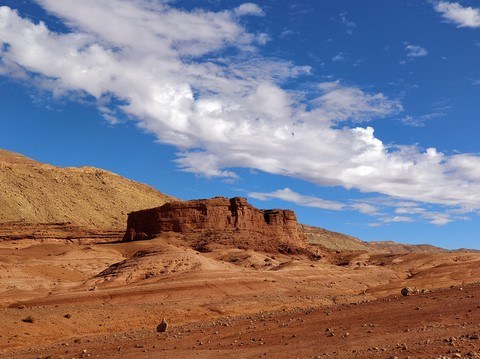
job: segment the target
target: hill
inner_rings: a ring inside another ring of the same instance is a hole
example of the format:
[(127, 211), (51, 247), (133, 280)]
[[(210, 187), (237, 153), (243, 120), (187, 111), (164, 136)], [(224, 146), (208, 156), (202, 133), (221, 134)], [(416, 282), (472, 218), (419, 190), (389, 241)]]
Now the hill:
[(0, 223), (16, 222), (29, 223), (62, 223), (67, 222), (75, 225), (100, 229), (124, 229), (128, 213), (133, 211), (162, 205), (167, 202), (177, 200), (174, 197), (161, 193), (149, 186), (122, 177), (114, 173), (93, 167), (69, 168), (62, 168), (40, 163), (16, 153), (0, 150)]
[(414, 245), (398, 243), (391, 241), (384, 241), (366, 242), (354, 237), (340, 233), (317, 227), (301, 224), (299, 227), (299, 231), (304, 234), (308, 243), (314, 245), (330, 250), (343, 251), (363, 251), (371, 253), (432, 253), (443, 252), (447, 250), (427, 244)]

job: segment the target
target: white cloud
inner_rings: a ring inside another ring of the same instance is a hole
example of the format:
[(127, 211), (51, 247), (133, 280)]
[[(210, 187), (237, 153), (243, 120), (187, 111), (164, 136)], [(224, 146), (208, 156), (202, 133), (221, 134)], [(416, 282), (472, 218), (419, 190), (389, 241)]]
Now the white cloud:
[(425, 126), (426, 122), (433, 119), (440, 117), (445, 116), (445, 113), (439, 112), (435, 112), (433, 113), (420, 116), (414, 116), (408, 115), (402, 118), (401, 121), (404, 124), (408, 126), (417, 127), (421, 127)]
[(439, 225), (439, 226), (447, 224), (453, 221), (454, 220), (449, 214), (443, 213), (436, 212), (432, 213), (427, 213), (423, 214), (423, 218), (425, 218), (429, 220), (431, 224)]
[(251, 168), (274, 174), (300, 178), (319, 185), (340, 186), (407, 199), (453, 206), (480, 209), (480, 158), (472, 154), (447, 156), (432, 148), (426, 150), (413, 146), (387, 145), (374, 135), (374, 128), (362, 124), (374, 119), (381, 119), (402, 112), (401, 103), (380, 93), (372, 93), (337, 82), (320, 83), (306, 97), (303, 92), (283, 89), (282, 84), (288, 79), (308, 75), (311, 68), (297, 65), (285, 60), (262, 57), (258, 52), (258, 36), (248, 32), (239, 22), (239, 8), (220, 12), (178, 10), (165, 3), (140, 0), (116, 0), (114, 7), (111, 0), (38, 0), (39, 4), (65, 22), (71, 32), (57, 33), (48, 29), (46, 25), (24, 18), (8, 7), (0, 7), (0, 73), (19, 78), (60, 96), (93, 96), (101, 105), (101, 113), (114, 123), (120, 113), (138, 121), (139, 126), (154, 134), (159, 142), (175, 146), (179, 151), (178, 165), (185, 171), (212, 177), (238, 178), (232, 168)]
[(285, 38), (290, 37), (296, 34), (297, 33), (293, 31), (293, 30), (285, 28), (286, 29), (283, 29), (279, 35), (280, 38)]
[(334, 62), (343, 62), (345, 59), (345, 54), (342, 52), (339, 53), (334, 56), (333, 56), (331, 60)]
[(253, 3), (244, 3), (237, 7), (234, 11), (236, 15), (241, 16), (251, 15), (254, 16), (265, 16), (265, 14), (263, 10), (257, 5)]
[(384, 222), (414, 222), (414, 219), (410, 217), (404, 216), (396, 216), (388, 218), (387, 218), (382, 221)]
[(420, 57), (424, 57), (428, 55), (428, 51), (424, 48), (420, 46), (416, 45), (406, 44), (405, 50), (407, 51), (407, 57), (414, 58)]
[(252, 192), (248, 194), (249, 197), (261, 200), (278, 199), (294, 203), (301, 206), (332, 210), (341, 210), (345, 208), (343, 204), (338, 202), (321, 199), (317, 197), (309, 196), (302, 195), (287, 188), (268, 193), (260, 192)]
[(441, 2), (436, 3), (434, 8), (438, 12), (442, 14), (443, 18), (449, 22), (456, 24), (459, 27), (467, 27), (476, 28), (480, 27), (480, 8), (464, 7), (460, 3), (454, 2), (453, 3), (444, 1), (439, 1)]
[(461, 218), (457, 216), (452, 216), (450, 213), (446, 212), (430, 211), (424, 208), (415, 206), (416, 207), (400, 207), (396, 208), (394, 212), (397, 214), (401, 214), (406, 215), (407, 213), (410, 217), (415, 216), (419, 220), (423, 220), (436, 225), (444, 225), (451, 222), (456, 219), (464, 220), (465, 218)]
[(345, 11), (340, 14), (340, 19), (342, 23), (345, 27), (346, 28), (346, 32), (350, 35), (352, 35), (356, 27), (356, 23), (349, 19), (349, 15), (348, 12)]
[(378, 213), (378, 208), (370, 204), (364, 203), (354, 203), (356, 204), (352, 204), (348, 207), (350, 208), (364, 214), (375, 215)]
[(261, 45), (265, 45), (270, 39), (269, 35), (265, 33), (261, 33), (256, 36), (256, 42)]
[(278, 199), (296, 204), (300, 206), (316, 208), (327, 210), (342, 211), (356, 211), (376, 218), (378, 222), (367, 224), (367, 226), (379, 226), (386, 224), (400, 222), (426, 222), (436, 225), (444, 225), (455, 220), (465, 220), (469, 217), (462, 217), (458, 216), (458, 210), (449, 210), (445, 212), (441, 212), (421, 207), (422, 203), (401, 201), (392, 199), (381, 199), (383, 198), (358, 200), (347, 203), (326, 200), (313, 196), (309, 196), (303, 195), (288, 188), (269, 192), (252, 192), (248, 193), (249, 197), (264, 201)]

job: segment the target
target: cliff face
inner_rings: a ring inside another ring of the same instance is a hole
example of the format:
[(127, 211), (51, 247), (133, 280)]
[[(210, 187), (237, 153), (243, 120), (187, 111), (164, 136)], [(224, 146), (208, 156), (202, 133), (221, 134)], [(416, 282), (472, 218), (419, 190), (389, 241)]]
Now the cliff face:
[(160, 207), (129, 213), (127, 228), (123, 241), (153, 238), (164, 232), (175, 232), (183, 234), (185, 238), (193, 240), (196, 245), (208, 250), (208, 245), (229, 245), (254, 249), (291, 251), (295, 248), (303, 247), (303, 242), (297, 230), (298, 225), (294, 211), (287, 210), (259, 210), (250, 205), (245, 198), (235, 197), (230, 199), (222, 197), (217, 197), (210, 199), (167, 203)]

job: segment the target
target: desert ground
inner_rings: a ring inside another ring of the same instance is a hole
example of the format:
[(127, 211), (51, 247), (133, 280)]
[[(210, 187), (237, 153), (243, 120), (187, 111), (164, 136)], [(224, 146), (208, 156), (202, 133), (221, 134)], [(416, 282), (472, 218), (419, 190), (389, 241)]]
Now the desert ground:
[[(320, 259), (313, 260), (301, 255), (276, 254), (228, 248), (202, 253), (190, 248), (178, 236), (170, 235), (149, 240), (126, 243), (114, 241), (110, 232), (105, 239), (87, 238), (67, 241), (59, 239), (19, 239), (0, 242), (0, 321), (0, 356), (6, 358), (80, 358), (84, 357), (147, 358), (223, 357), (240, 358), (268, 357), (291, 358), (335, 357), (342, 358), (397, 358), (480, 357), (480, 255), (474, 252), (414, 253), (386, 254), (359, 252), (324, 251)], [(169, 324), (166, 333), (157, 333), (156, 327), (164, 317)], [(406, 286), (419, 291), (403, 298), (399, 291)]]
[[(302, 247), (300, 251), (285, 251), (264, 245), (275, 241), (283, 223), (277, 223), (276, 232), (268, 233), (269, 224), (261, 224), (268, 241), (243, 234), (236, 243), (229, 240), (238, 229), (212, 237), (207, 251), (195, 242), (195, 236), (168, 231), (146, 240), (122, 241), (126, 228), (126, 213), (178, 200), (146, 186), (102, 170), (90, 168), (60, 168), (35, 162), (20, 155), (0, 150), (0, 358), (9, 358), (357, 358), (439, 358), (480, 357), (480, 253), (468, 250), (448, 251), (430, 246), (413, 246), (390, 242), (368, 243), (349, 236), (300, 224), (293, 245)], [(253, 217), (281, 218), (283, 212), (261, 212), (249, 207)], [(164, 318), (168, 324), (166, 332), (156, 330)], [(408, 297), (401, 294), (403, 288), (410, 288)], [(213, 224), (222, 214), (208, 220)]]

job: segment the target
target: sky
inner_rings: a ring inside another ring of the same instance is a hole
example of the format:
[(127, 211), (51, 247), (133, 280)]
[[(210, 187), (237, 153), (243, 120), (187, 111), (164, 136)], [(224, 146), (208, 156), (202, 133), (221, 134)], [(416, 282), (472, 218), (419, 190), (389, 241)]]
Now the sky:
[(427, 243), (448, 248), (480, 248), (480, 115), (480, 1), (378, 0), (229, 1), (89, 0), (0, 0), (0, 148), (22, 153), (37, 160), (59, 166), (96, 166), (150, 185), (163, 192), (183, 199), (242, 196), (259, 208), (293, 208), (300, 222), (356, 236), (364, 240), (391, 240), (411, 244)]

